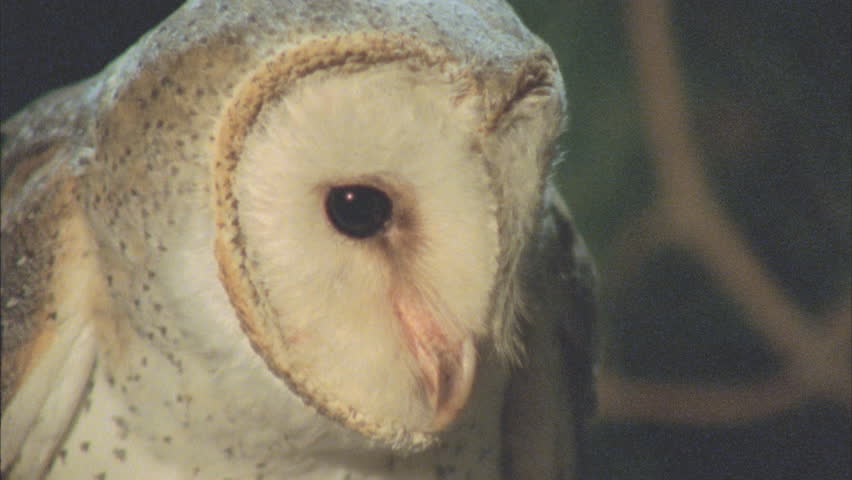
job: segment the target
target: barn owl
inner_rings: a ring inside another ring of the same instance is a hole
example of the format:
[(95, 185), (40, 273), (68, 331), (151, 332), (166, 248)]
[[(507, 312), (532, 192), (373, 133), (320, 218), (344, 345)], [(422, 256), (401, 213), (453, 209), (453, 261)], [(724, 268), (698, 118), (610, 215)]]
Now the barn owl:
[(590, 401), (589, 324), (593, 314), (589, 264), (564, 204), (547, 179), (567, 109), (562, 82), (552, 50), (526, 29), (510, 7), (498, 0), (227, 1), (189, 1), (95, 77), (44, 96), (4, 124), (2, 220), (2, 473), (9, 479), (575, 479), (576, 452)]

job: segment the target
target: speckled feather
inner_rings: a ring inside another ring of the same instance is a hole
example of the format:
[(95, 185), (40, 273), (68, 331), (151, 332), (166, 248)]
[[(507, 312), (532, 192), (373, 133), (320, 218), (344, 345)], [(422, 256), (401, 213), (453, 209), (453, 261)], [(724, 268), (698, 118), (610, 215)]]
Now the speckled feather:
[[(550, 49), (522, 25), (510, 8), (500, 2), (369, 1), (189, 2), (95, 77), (43, 97), (4, 124), (2, 242), (2, 345), (3, 473), (16, 478), (92, 478), (206, 478), (493, 478), (501, 470), (506, 478), (574, 478), (574, 454), (590, 386), (588, 323), (593, 315), (581, 252), (563, 206), (540, 208), (545, 177), (565, 107), (561, 77)], [(458, 104), (471, 99), (482, 141), (479, 147), (493, 191), (500, 234), (497, 276), (491, 295), (488, 341), (482, 341), (475, 386), (466, 408), (446, 433), (418, 440), (408, 427), (379, 427), (289, 375), (263, 322), (253, 318), (268, 311), (240, 281), (244, 267), (214, 266), (212, 238), (241, 239), (242, 231), (227, 232), (236, 217), (215, 202), (227, 198), (230, 171), (212, 160), (243, 134), (241, 121), (252, 123), (264, 102), (287, 94), (286, 86), (317, 71), (344, 75), (395, 61), (454, 83)], [(527, 163), (505, 158), (516, 126), (532, 115), (542, 140), (530, 150)], [(221, 331), (205, 339), (198, 320), (186, 320), (201, 301)], [(187, 287), (173, 265), (211, 265), (197, 283)]]

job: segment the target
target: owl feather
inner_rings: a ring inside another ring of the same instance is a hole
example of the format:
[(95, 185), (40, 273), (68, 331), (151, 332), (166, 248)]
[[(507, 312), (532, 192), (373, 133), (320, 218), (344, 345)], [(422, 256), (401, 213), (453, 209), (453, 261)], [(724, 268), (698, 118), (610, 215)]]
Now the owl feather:
[(565, 118), (565, 92), (554, 54), (502, 1), (200, 1), (188, 2), (95, 77), (43, 97), (3, 124), (2, 193), (2, 471), (4, 478), (283, 478), (576, 479), (584, 423), (591, 408), (592, 267), (564, 203), (547, 180)]

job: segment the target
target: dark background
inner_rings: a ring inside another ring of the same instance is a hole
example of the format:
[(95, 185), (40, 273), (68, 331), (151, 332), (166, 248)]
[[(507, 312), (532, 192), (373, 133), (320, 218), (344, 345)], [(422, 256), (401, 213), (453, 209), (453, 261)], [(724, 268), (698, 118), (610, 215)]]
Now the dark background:
[[(850, 3), (846, 1), (767, 1), (713, 2), (686, 0), (674, 3), (674, 25), (690, 103), (692, 125), (703, 151), (716, 193), (786, 291), (806, 310), (818, 314), (850, 291)], [(627, 270), (616, 264), (625, 254), (613, 239), (654, 199), (654, 176), (640, 119), (633, 67), (619, 2), (583, 0), (518, 0), (515, 4), (527, 24), (550, 43), (559, 56), (571, 101), (571, 129), (564, 139), (566, 158), (556, 175), (597, 258), (602, 275), (602, 365), (630, 377), (676, 381), (742, 383), (774, 374), (779, 361), (692, 254), (674, 246), (655, 249)], [(850, 479), (850, 417), (848, 408), (815, 402), (742, 424), (716, 427), (597, 420), (593, 426), (589, 461), (590, 479)], [(3, 1), (0, 8), (0, 118), (7, 118), (42, 93), (94, 74), (177, 7), (180, 2), (37, 2)]]
[(55, 88), (81, 80), (99, 71), (109, 62), (129, 47), (133, 42), (177, 8), (183, 2), (173, 1), (110, 2), (103, 1), (68, 2), (35, 0), (31, 1), (3, 0), (0, 4), (0, 90), (0, 118), (6, 119), (36, 97)]

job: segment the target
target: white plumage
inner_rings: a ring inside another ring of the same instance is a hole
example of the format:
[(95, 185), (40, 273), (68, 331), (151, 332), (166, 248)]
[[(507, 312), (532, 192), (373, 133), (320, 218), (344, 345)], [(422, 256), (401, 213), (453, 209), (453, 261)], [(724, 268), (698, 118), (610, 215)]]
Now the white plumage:
[(188, 3), (95, 78), (42, 99), (3, 126), (10, 136), (3, 167), (10, 175), (3, 192), (3, 383), (2, 472), (10, 478), (236, 478), (349, 479), (574, 478), (577, 442), (588, 392), (588, 318), (591, 314), (586, 265), (576, 259), (581, 246), (554, 191), (545, 196), (545, 179), (565, 113), (562, 84), (552, 53), (500, 2), (200, 2)]

